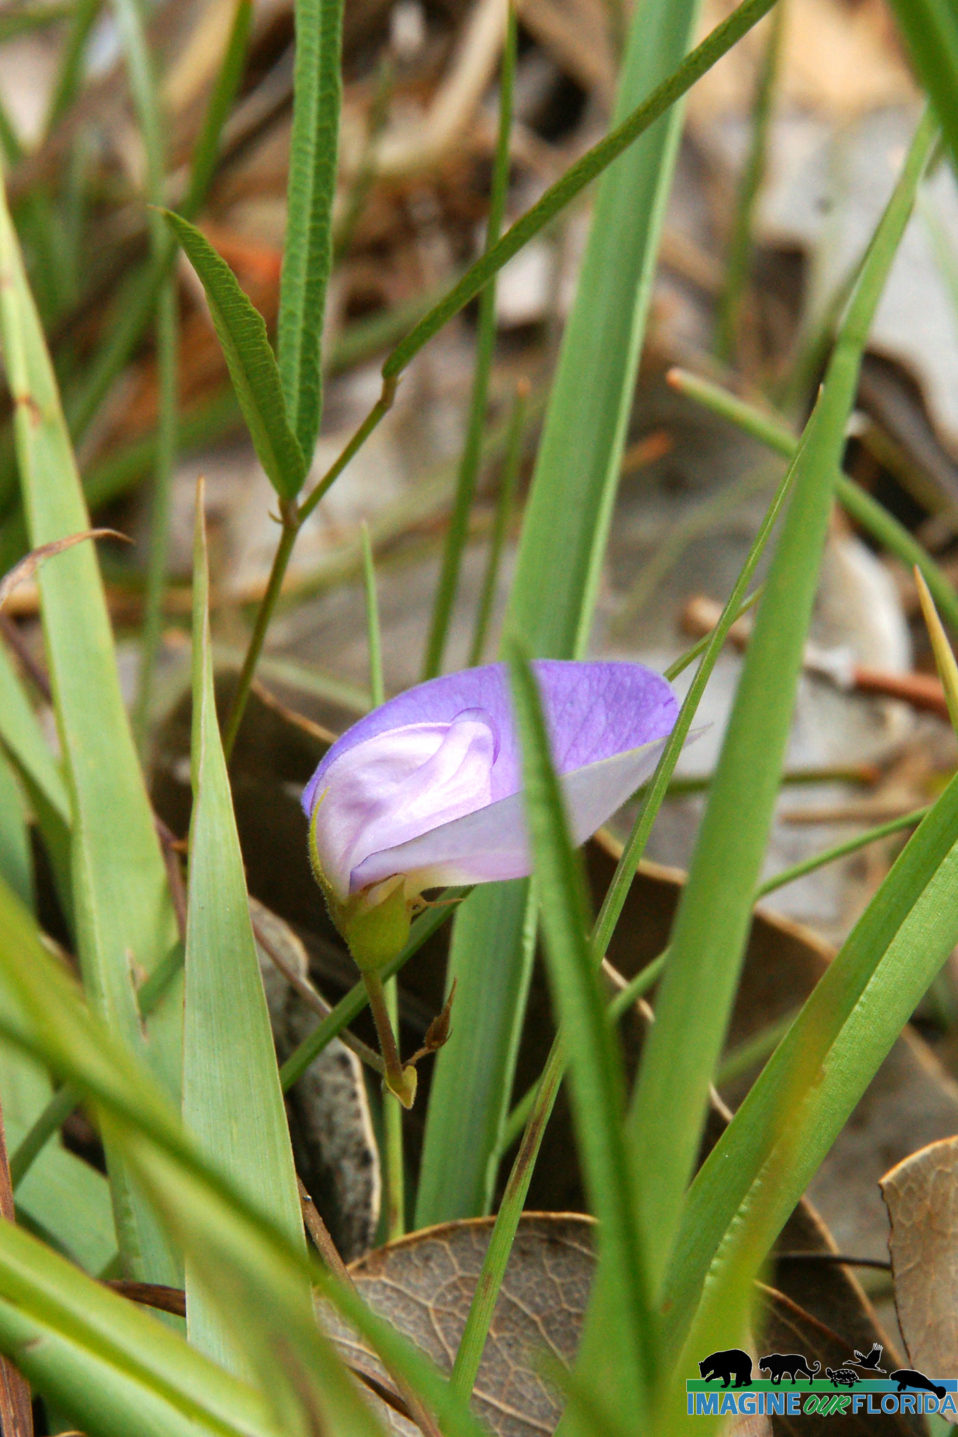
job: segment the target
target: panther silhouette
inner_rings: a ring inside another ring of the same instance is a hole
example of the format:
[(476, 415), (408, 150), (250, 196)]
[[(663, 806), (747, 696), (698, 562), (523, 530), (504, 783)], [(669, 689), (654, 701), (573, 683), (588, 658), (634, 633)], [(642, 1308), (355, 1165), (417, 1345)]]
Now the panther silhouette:
[(816, 1360), (814, 1370), (809, 1368), (804, 1356), (800, 1354), (779, 1354), (773, 1353), (760, 1358), (759, 1363), (760, 1370), (768, 1371), (772, 1385), (778, 1385), (784, 1376), (788, 1376), (794, 1385), (797, 1374), (806, 1377), (811, 1382), (820, 1370), (820, 1363)]
[(752, 1379), (752, 1362), (747, 1353), (739, 1349), (732, 1349), (715, 1352), (699, 1363), (700, 1374), (703, 1381), (709, 1382), (716, 1378), (723, 1378), (723, 1388), (731, 1386), (733, 1375), (735, 1379), (734, 1386), (738, 1388), (748, 1386)]

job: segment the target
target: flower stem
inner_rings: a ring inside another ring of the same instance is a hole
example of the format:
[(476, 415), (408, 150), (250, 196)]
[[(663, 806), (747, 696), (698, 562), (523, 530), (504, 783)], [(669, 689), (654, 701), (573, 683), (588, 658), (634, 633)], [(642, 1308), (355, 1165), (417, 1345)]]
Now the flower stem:
[(415, 1096), (417, 1076), (414, 1067), (402, 1065), (386, 1002), (382, 980), (378, 971), (374, 969), (363, 969), (362, 973), (371, 1011), (376, 1027), (385, 1067), (384, 1083), (386, 1087), (407, 1108), (411, 1107)]
[(302, 520), (293, 500), (282, 504), (283, 527), (280, 541), (275, 552), (266, 590), (260, 603), (254, 627), (231, 706), (223, 737), (224, 755), (229, 762), (250, 692), (255, 671), (263, 646), (267, 630), (280, 594), (287, 567)]

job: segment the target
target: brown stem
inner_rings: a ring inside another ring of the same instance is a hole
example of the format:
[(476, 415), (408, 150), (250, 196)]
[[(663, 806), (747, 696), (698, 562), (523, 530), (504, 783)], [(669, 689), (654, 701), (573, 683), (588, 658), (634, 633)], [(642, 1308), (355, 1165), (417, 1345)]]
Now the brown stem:
[(369, 1000), (369, 1005), (376, 1027), (385, 1068), (384, 1082), (387, 1089), (407, 1108), (411, 1108), (415, 1095), (417, 1078), (414, 1066), (403, 1067), (388, 1013), (381, 977), (375, 969), (363, 970), (363, 979)]

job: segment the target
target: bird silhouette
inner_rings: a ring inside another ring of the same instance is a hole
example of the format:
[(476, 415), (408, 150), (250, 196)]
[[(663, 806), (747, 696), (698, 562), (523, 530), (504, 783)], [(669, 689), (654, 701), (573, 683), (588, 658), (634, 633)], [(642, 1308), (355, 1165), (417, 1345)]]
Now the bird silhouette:
[(873, 1372), (883, 1372), (887, 1371), (880, 1364), (883, 1352), (883, 1344), (874, 1344), (868, 1353), (862, 1354), (856, 1349), (854, 1359), (846, 1359), (846, 1364), (860, 1367)]

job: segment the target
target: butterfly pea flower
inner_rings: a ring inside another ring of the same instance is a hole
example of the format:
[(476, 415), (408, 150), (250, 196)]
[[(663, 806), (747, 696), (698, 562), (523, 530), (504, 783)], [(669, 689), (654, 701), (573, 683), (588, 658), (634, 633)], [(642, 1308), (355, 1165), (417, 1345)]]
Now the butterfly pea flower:
[[(521, 755), (506, 664), (493, 664), (439, 677), (398, 695), (360, 720), (330, 747), (305, 789), (302, 802), (309, 822), (310, 859), (331, 913), (363, 975), (380, 1038), (387, 1086), (409, 1107), (415, 1091), (415, 1068), (401, 1065), (383, 1001), (379, 970), (400, 953), (425, 891), (450, 884), (472, 884), (528, 876), (533, 866), (523, 804)], [(677, 717), (677, 700), (663, 677), (634, 662), (534, 661), (553, 761), (560, 780), (573, 841), (582, 844), (647, 778)]]
[[(310, 823), (310, 846), (314, 869), (335, 920), (361, 969), (381, 967), (399, 953), (424, 891), (449, 884), (470, 884), (528, 876), (532, 863), (521, 789), (521, 758), (506, 664), (494, 664), (440, 677), (400, 694), (359, 721), (331, 746), (303, 793), (303, 806)], [(677, 716), (677, 701), (665, 679), (635, 662), (534, 661), (555, 768), (560, 777), (573, 841), (581, 844), (636, 790), (649, 773)]]

